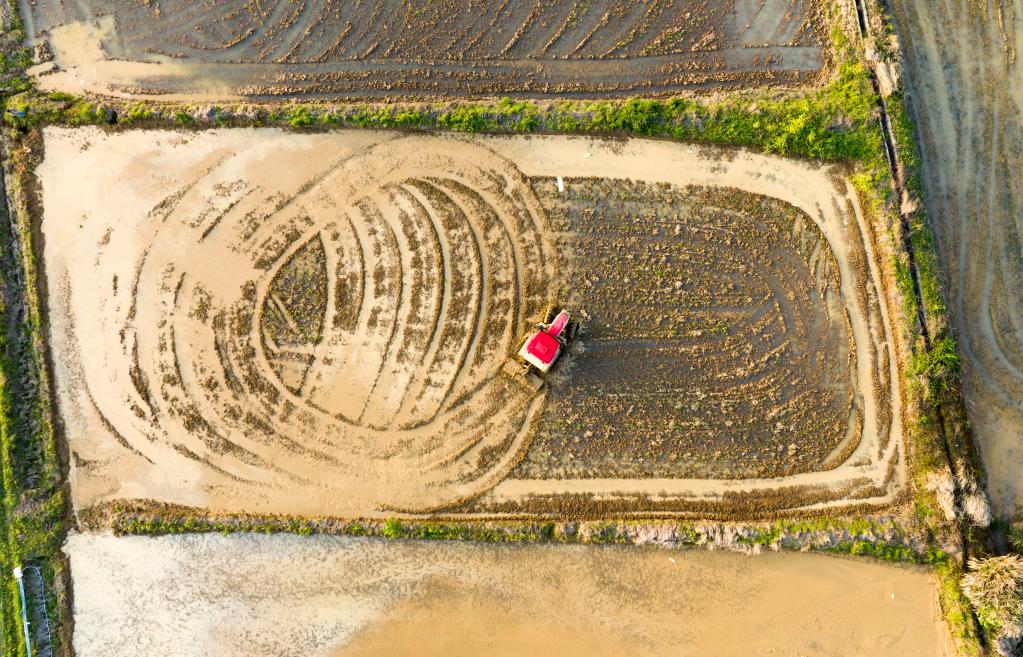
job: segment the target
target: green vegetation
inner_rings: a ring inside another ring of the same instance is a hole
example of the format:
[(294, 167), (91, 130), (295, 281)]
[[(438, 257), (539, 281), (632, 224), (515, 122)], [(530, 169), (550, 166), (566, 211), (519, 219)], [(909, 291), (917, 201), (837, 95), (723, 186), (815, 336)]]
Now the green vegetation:
[(939, 580), (939, 601), (950, 633), (957, 646), (958, 654), (968, 657), (979, 657), (984, 654), (971, 604), (962, 591), (960, 584), (962, 580), (962, 570), (956, 562), (950, 560), (938, 565), (935, 572)]
[(292, 109), (288, 116), (288, 123), (294, 128), (302, 128), (313, 124), (315, 119), (306, 107), (302, 106), (297, 106)]
[(12, 54), (0, 52), (0, 75), (14, 73), (19, 71), (32, 65), (32, 54), (30, 49), (23, 48)]
[(255, 520), (241, 519), (233, 521), (214, 521), (194, 516), (176, 517), (170, 518), (155, 517), (147, 518), (134, 517), (116, 524), (114, 529), (117, 534), (154, 536), (159, 535), (193, 533), (220, 533), (227, 534), (239, 532), (268, 534), (275, 533), (291, 533), (303, 535), (310, 535), (316, 532), (314, 523), (310, 520), (294, 518), (288, 519), (271, 519)]
[(1007, 530), (1007, 542), (1010, 549), (1019, 554), (1023, 555), (1023, 522), (1019, 522), (1010, 524)]
[(60, 611), (53, 598), (55, 574), (61, 569), (60, 545), (63, 539), (64, 498), (61, 472), (47, 394), (48, 384), (43, 366), (41, 321), (36, 289), (36, 269), (28, 227), (21, 222), (11, 223), (4, 204), (0, 213), (0, 243), (19, 246), (0, 250), (0, 346), (0, 483), (3, 493), (0, 515), (0, 578), (3, 592), (0, 602), (3, 610), (2, 655), (24, 655), (23, 638), (20, 629), (20, 599), (11, 571), (15, 565), (38, 564), (51, 599), (46, 603), (51, 613)]
[(406, 523), (394, 518), (386, 520), (380, 535), (390, 539), (451, 540), (496, 543), (494, 542), (545, 542), (553, 539), (555, 524), (549, 523), (507, 525), (499, 527), (490, 527), (483, 525), (467, 523), (426, 523), (418, 522)]
[(913, 374), (921, 378), (928, 383), (926, 395), (931, 398), (947, 389), (952, 379), (961, 373), (961, 365), (955, 341), (947, 334), (938, 340), (933, 342), (929, 351), (918, 351), (913, 358)]
[(126, 122), (130, 123), (143, 121), (153, 116), (153, 111), (143, 104), (138, 103), (129, 107), (125, 113), (123, 119)]
[[(933, 235), (929, 227), (926, 214), (922, 208), (916, 208), (910, 219), (910, 240), (912, 244), (925, 308), (929, 317), (943, 318), (947, 310), (941, 286), (939, 265), (933, 243)], [(914, 136), (914, 127), (907, 110), (904, 95), (900, 92), (888, 99), (888, 113), (893, 133), (899, 145), (899, 159), (905, 178), (905, 186), (913, 203), (917, 203), (923, 193), (920, 175), (920, 160), (919, 151)], [(940, 330), (940, 326), (931, 326), (935, 333)]]
[[(724, 548), (747, 550), (756, 546), (769, 548), (808, 549), (829, 553), (866, 557), (883, 561), (940, 566), (950, 561), (945, 553), (930, 546), (913, 532), (891, 520), (823, 517), (752, 524), (712, 524), (674, 523), (655, 521), (531, 522), (432, 521), (391, 518), (384, 520), (340, 520), (296, 518), (280, 516), (229, 516), (217, 518), (203, 517), (193, 510), (176, 508), (144, 509), (113, 510), (109, 523), (117, 535), (158, 535), (214, 532), (227, 534), (236, 532), (317, 534), (382, 537), (391, 540), (405, 539), (499, 543), (558, 543), (631, 544), (640, 543), (648, 529), (660, 529), (677, 546), (697, 546), (714, 544)], [(728, 527), (732, 538), (722, 539), (717, 529)]]
[(4, 93), (15, 93), (31, 89), (33, 84), (24, 71), (33, 64), (33, 53), (31, 48), (25, 46), (26, 34), (23, 22), (20, 16), (17, 0), (6, 0), (5, 22), (0, 35), (0, 87), (4, 88)]
[(224, 519), (208, 519), (186, 514), (169, 514), (155, 517), (133, 517), (119, 518), (112, 524), (117, 535), (157, 535), (214, 532), (228, 534), (238, 532), (261, 533), (296, 533), (302, 535), (321, 533), (354, 536), (378, 536), (389, 539), (454, 540), (481, 542), (537, 542), (554, 540), (554, 523), (486, 525), (478, 523), (456, 523), (404, 522), (394, 517), (383, 522), (373, 521), (323, 522), (302, 518), (271, 517), (267, 518), (232, 517)]

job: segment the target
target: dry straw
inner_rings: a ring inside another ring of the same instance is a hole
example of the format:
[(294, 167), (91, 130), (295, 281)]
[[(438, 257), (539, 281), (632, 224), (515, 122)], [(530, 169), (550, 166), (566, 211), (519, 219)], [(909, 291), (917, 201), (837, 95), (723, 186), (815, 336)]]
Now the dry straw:
[(982, 559), (972, 558), (969, 562), (969, 571), (963, 579), (962, 589), (976, 609), (980, 621), (991, 630), (999, 632), (999, 652), (1003, 648), (1009, 652), (1002, 652), (1008, 655), (1018, 654), (1014, 649), (1019, 647), (1019, 640), (1023, 635), (1023, 558), (1015, 554)]

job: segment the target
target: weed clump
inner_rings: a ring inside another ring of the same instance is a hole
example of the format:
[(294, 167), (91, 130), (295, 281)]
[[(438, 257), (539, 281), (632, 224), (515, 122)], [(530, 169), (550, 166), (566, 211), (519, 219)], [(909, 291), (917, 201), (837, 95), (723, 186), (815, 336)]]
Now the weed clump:
[(1007, 535), (1007, 540), (1010, 547), (1016, 552), (1023, 555), (1023, 523), (1015, 523), (1009, 527)]
[(932, 471), (928, 473), (926, 488), (935, 494), (938, 506), (948, 522), (955, 522), (956, 518), (955, 499), (955, 484), (950, 470), (943, 471)]
[(913, 356), (913, 371), (915, 375), (922, 378), (927, 384), (926, 396), (931, 400), (946, 390), (951, 378), (957, 376), (961, 370), (961, 363), (954, 339), (947, 334), (939, 340), (935, 341), (929, 351), (920, 351)]
[[(1023, 558), (1015, 554), (981, 559), (972, 558), (969, 562), (969, 571), (962, 580), (962, 590), (976, 610), (979, 621), (988, 631), (999, 636), (999, 644), (1007, 648), (1018, 647), (1023, 636)], [(1019, 653), (1005, 652), (1006, 656)]]

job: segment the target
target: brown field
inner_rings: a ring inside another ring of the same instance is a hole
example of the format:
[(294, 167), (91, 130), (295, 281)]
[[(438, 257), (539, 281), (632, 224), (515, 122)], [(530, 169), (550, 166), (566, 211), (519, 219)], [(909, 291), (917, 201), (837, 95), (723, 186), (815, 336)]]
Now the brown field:
[[(750, 655), (827, 655), (831, 657), (939, 657), (948, 654), (932, 576), (925, 570), (806, 554), (766, 554), (756, 557), (731, 553), (635, 547), (492, 545), (352, 539), (322, 536), (198, 535), (153, 538), (73, 535), (67, 545), (75, 587), (75, 653), (80, 657), (354, 657), (416, 655), (420, 657), (558, 655), (569, 657), (746, 657)], [(756, 631), (735, 631), (737, 623)]]
[[(61, 410), (73, 457), (72, 491), (79, 510), (104, 501), (149, 499), (226, 511), (324, 515), (370, 515), (437, 510), (480, 515), (554, 511), (584, 495), (641, 513), (726, 512), (741, 498), (747, 513), (892, 502), (903, 483), (901, 404), (884, 295), (855, 196), (837, 170), (766, 156), (642, 140), (604, 142), (585, 138), (416, 136), (366, 130), (295, 136), (272, 130), (105, 133), (98, 129), (47, 129), (42, 166), (44, 260), (48, 282), (52, 350)], [(582, 317), (582, 335), (539, 393), (501, 367), (534, 321), (555, 301)]]
[(514, 475), (541, 478), (643, 477), (744, 478), (787, 475), (819, 469), (842, 444), (858, 442), (861, 419), (854, 401), (856, 384), (837, 263), (820, 230), (803, 212), (781, 201), (739, 191), (593, 178), (568, 178), (566, 193), (558, 195), (554, 179), (544, 178), (532, 182), (572, 263), (580, 264), (569, 283), (564, 303), (584, 314), (583, 346), (567, 362), (567, 382), (552, 385), (538, 434)]
[(965, 3), (942, 0), (911, 2), (894, 0), (894, 9), (907, 57), (911, 101), (920, 130), (926, 208), (934, 230), (964, 365), (967, 406), (988, 479), (988, 490), (996, 513), (1005, 517), (1023, 513), (1023, 219), (1023, 71), (1017, 58), (1023, 49), (1023, 1), (1003, 0), (986, 3)]
[(818, 0), (707, 2), (703, 0), (595, 0), (540, 3), (523, 0), (477, 0), (471, 3), (433, 2), (416, 5), (388, 0), (232, 0), (215, 2), (111, 0), (21, 0), (20, 4), (33, 42), (48, 42), (60, 71), (41, 78), (45, 87), (135, 95), (193, 93), (223, 96), (273, 97), (282, 95), (375, 98), (439, 96), (475, 97), (508, 94), (534, 96), (618, 96), (665, 93), (688, 89), (806, 84), (826, 66), (826, 26)]

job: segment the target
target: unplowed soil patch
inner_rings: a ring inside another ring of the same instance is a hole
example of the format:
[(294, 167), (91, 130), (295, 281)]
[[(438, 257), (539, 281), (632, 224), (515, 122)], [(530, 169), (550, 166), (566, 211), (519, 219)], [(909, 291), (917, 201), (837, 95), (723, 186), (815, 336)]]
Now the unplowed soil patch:
[(54, 0), (21, 3), (33, 39), (48, 42), (61, 71), (43, 78), (44, 86), (116, 93), (242, 95), (264, 97), (284, 95), (364, 97), (481, 96), (502, 94), (607, 96), (671, 92), (683, 89), (801, 84), (811, 80), (825, 64), (826, 35), (819, 1), (813, 0), (708, 2), (693, 0), (594, 0), (539, 3), (531, 0), (483, 0), (471, 3), (429, 2), (415, 5), (384, 0), (282, 0), (197, 2), (174, 0), (150, 2), (95, 0), (72, 3)]
[[(46, 129), (42, 219), (53, 359), (60, 405), (74, 459), (71, 488), (78, 508), (116, 499), (149, 499), (225, 511), (344, 515), (447, 510), (473, 514), (535, 513), (580, 495), (625, 501), (636, 512), (728, 511), (738, 497), (759, 499), (745, 508), (760, 511), (889, 502), (901, 487), (901, 405), (886, 309), (872, 249), (850, 186), (837, 172), (794, 161), (652, 141), (607, 142), (582, 138), (419, 136), (363, 131), (301, 136), (272, 131), (112, 132)], [(503, 365), (552, 302), (570, 308), (582, 322), (582, 332), (539, 392)]]

